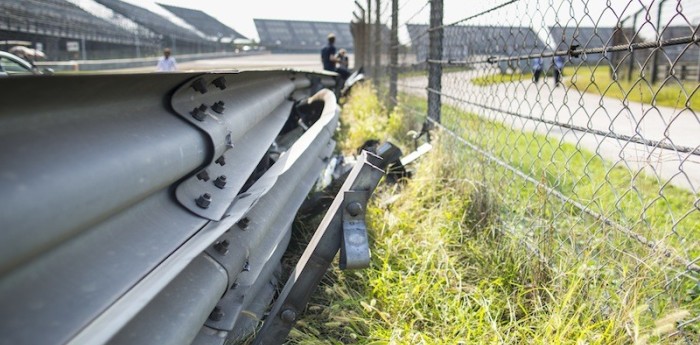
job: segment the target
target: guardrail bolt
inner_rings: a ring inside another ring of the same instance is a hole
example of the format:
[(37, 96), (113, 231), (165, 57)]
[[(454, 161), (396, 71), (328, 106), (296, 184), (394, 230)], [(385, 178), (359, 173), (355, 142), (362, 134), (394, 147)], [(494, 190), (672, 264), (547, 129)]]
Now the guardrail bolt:
[(245, 217), (238, 221), (237, 225), (243, 230), (244, 230), (248, 227), (250, 223), (250, 219), (246, 217)]
[(227, 85), (226, 84), (226, 80), (224, 77), (220, 77), (213, 80), (213, 84), (218, 88), (222, 90), (226, 89)]
[(362, 212), (362, 205), (358, 202), (352, 202), (346, 207), (349, 214), (354, 217), (358, 215)]
[(249, 261), (246, 261), (246, 262), (242, 271), (245, 272), (251, 271), (250, 270), (250, 265)]
[(207, 106), (203, 104), (198, 107), (193, 109), (194, 110), (190, 113), (196, 120), (200, 121), (204, 121), (207, 115), (206, 113), (207, 107)]
[(203, 170), (196, 175), (198, 179), (206, 182), (207, 181), (211, 178), (206, 170)]
[(222, 101), (218, 101), (211, 106), (211, 109), (217, 113), (222, 114), (225, 109), (225, 103)]
[(218, 241), (214, 246), (214, 248), (219, 254), (223, 255), (226, 255), (228, 252), (228, 250), (230, 243), (228, 240)]
[(208, 193), (206, 193), (202, 195), (196, 200), (196, 204), (200, 207), (204, 209), (208, 208), (211, 203), (212, 199), (211, 195)]
[(201, 78), (199, 78), (192, 83), (191, 86), (194, 90), (203, 94), (207, 92), (207, 90), (206, 86), (204, 82)]
[(209, 316), (209, 319), (213, 321), (219, 321), (223, 318), (224, 314), (220, 307), (218, 306), (216, 306), (212, 311)]
[(295, 322), (297, 315), (297, 314), (294, 310), (290, 309), (285, 309), (280, 315), (281, 319), (286, 322), (290, 323)]
[(226, 184), (226, 181), (227, 179), (225, 175), (221, 175), (214, 181), (214, 185), (217, 187), (221, 189), (223, 189)]
[(218, 158), (215, 162), (216, 163), (222, 166), (224, 166), (226, 164), (224, 156), (222, 156)]

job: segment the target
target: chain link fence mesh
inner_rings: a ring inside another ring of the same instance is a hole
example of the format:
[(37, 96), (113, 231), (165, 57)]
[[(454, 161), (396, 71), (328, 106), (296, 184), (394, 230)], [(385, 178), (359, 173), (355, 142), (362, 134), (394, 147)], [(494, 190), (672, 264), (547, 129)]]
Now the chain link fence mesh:
[[(477, 182), (489, 188), (501, 204), (497, 228), (522, 242), (530, 256), (542, 264), (542, 273), (553, 294), (578, 286), (572, 308), (583, 302), (593, 306), (600, 318), (620, 318), (625, 326), (625, 342), (700, 343), (700, 119), (697, 113), (700, 108), (700, 2), (677, 0), (645, 1), (527, 0), (485, 0), (476, 5), (440, 0), (385, 0), (372, 5), (382, 7), (381, 25), (392, 27), (392, 14), (398, 19), (398, 44), (389, 44), (377, 70), (399, 72), (396, 79), (381, 71), (375, 79), (390, 105), (396, 104), (402, 112), (423, 115), (439, 134), (442, 145), (450, 145)], [(464, 16), (444, 20), (457, 12)], [(356, 39), (356, 47), (366, 43)]]

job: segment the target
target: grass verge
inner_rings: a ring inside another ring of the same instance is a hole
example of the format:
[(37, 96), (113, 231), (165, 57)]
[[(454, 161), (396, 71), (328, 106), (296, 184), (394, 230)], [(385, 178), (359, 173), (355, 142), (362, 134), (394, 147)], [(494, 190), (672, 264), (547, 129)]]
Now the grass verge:
[[(684, 82), (673, 79), (669, 79), (662, 82), (652, 85), (649, 80), (639, 78), (639, 75), (634, 76), (634, 80), (628, 81), (625, 76), (613, 76), (608, 67), (601, 67), (581, 65), (574, 67), (565, 67), (563, 74), (567, 84), (581, 91), (597, 94), (613, 98), (681, 109), (687, 107), (696, 111), (700, 111), (700, 84), (696, 82)], [(510, 83), (523, 81), (527, 82), (532, 80), (532, 73), (514, 73), (510, 74), (491, 74), (471, 79), (472, 83), (478, 86), (485, 86), (502, 83)], [(551, 78), (553, 73), (548, 71), (547, 75)]]
[[(470, 343), (583, 344), (672, 343), (698, 340), (696, 326), (673, 336), (675, 325), (697, 315), (700, 308), (700, 289), (684, 280), (668, 281), (669, 260), (660, 256), (650, 256), (647, 248), (559, 203), (544, 191), (524, 182), (503, 169), (484, 160), (447, 135), (437, 133), (434, 150), (419, 161), (414, 178), (397, 185), (381, 185), (372, 201), (368, 216), (373, 255), (370, 269), (360, 271), (331, 271), (314, 297), (304, 317), (290, 335), (290, 344), (451, 344)], [(351, 124), (340, 138), (340, 146), (351, 151), (368, 135), (402, 138), (407, 128), (415, 128), (420, 119), (400, 108), (387, 115), (368, 87), (356, 89), (342, 116), (343, 122)], [(463, 129), (462, 135), (474, 130), (482, 137), (499, 133), (502, 143), (523, 144), (509, 159), (518, 159), (523, 170), (540, 172), (544, 182), (549, 183), (550, 157), (564, 151), (536, 134), (520, 133), (444, 105), (445, 124)], [(425, 109), (425, 100), (404, 96), (400, 101), (405, 108)], [(589, 166), (587, 175), (605, 174)], [(525, 158), (532, 148), (539, 160)], [(536, 153), (552, 144), (553, 151)]]

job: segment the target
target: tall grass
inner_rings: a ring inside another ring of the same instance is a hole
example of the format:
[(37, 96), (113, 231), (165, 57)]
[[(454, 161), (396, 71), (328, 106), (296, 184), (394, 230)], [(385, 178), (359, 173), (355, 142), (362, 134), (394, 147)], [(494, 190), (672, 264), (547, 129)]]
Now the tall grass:
[[(685, 339), (698, 340), (696, 327), (671, 337), (676, 324), (697, 315), (700, 308), (700, 289), (684, 280), (669, 281), (670, 259), (650, 254), (647, 248), (560, 203), (543, 190), (525, 182), (467, 149), (452, 137), (438, 132), (434, 142), (434, 150), (419, 160), (413, 178), (397, 185), (381, 185), (372, 200), (368, 213), (372, 250), (371, 267), (365, 271), (331, 271), (291, 335), (289, 343), (300, 344), (615, 344), (677, 343)], [(421, 119), (399, 107), (391, 114), (386, 114), (369, 86), (355, 89), (342, 115), (345, 130), (339, 139), (344, 150), (352, 150), (369, 135), (401, 140), (408, 129), (416, 129)], [(443, 111), (445, 123), (467, 131), (479, 128), (481, 135), (496, 129), (506, 138), (505, 128), (446, 106)], [(529, 172), (539, 173), (547, 183), (547, 162), (556, 152), (542, 153), (543, 160), (523, 161)], [(424, 106), (424, 100), (404, 96), (401, 101), (404, 106), (419, 109)], [(544, 138), (527, 133), (506, 140), (521, 140), (521, 145)], [(531, 148), (526, 146), (517, 151), (522, 155)], [(592, 159), (581, 152), (583, 161)]]

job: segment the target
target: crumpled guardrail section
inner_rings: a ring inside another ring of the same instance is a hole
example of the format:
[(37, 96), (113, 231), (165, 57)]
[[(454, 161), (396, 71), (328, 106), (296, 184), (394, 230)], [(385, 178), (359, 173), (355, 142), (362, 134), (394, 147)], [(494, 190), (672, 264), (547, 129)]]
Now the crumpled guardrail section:
[[(295, 104), (319, 89), (336, 84), (333, 75), (284, 70), (207, 74), (199, 73), (31, 77), (0, 80), (6, 99), (0, 106), (0, 229), (0, 335), (0, 344), (53, 343), (187, 343), (214, 334), (217, 342), (243, 334), (251, 326), (239, 317), (242, 310), (260, 310), (260, 298), (273, 296), (268, 286), (288, 240), (292, 218), (335, 145), (330, 137), (337, 126), (337, 104), (326, 101), (318, 118), (304, 130), (289, 130)], [(241, 190), (262, 158), (269, 159), (269, 149), (277, 140), (294, 143), (274, 160), (274, 164), (242, 194)], [(197, 211), (214, 209), (215, 198), (208, 204), (197, 201), (204, 193), (219, 190), (232, 198), (213, 215)], [(229, 295), (224, 317), (214, 310), (221, 297)], [(205, 104), (204, 116), (196, 111), (192, 104)], [(220, 178), (222, 171), (228, 175), (223, 186)], [(200, 176), (219, 168), (205, 180)], [(214, 109), (218, 101), (225, 106)], [(224, 165), (219, 159), (226, 154)]]

